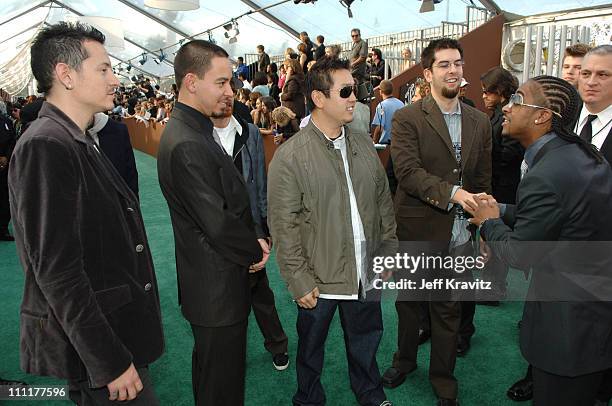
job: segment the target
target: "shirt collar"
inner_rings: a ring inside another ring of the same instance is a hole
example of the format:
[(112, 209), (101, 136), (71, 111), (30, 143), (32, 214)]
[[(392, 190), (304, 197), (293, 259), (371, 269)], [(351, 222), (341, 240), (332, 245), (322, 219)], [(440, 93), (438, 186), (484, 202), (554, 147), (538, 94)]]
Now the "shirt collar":
[(193, 119), (204, 128), (209, 128), (213, 127), (212, 123), (208, 117), (203, 114), (199, 111), (188, 105), (178, 101), (175, 102), (175, 108), (177, 108), (185, 113)]
[[(461, 103), (462, 102), (458, 101), (456, 107), (454, 111), (448, 112), (444, 112), (440, 106), (438, 104), (438, 107), (444, 116), (445, 115), (461, 115)], [(437, 105), (437, 102), (436, 103)]]
[[(602, 125), (608, 122), (612, 119), (612, 103), (607, 108), (597, 114), (598, 118), (595, 120), (599, 120)], [(587, 120), (588, 115), (595, 114), (590, 112), (584, 103), (579, 117), (578, 125), (582, 125), (586, 123), (586, 118)]]
[(343, 125), (341, 128), (341, 135), (334, 139), (333, 140), (320, 129), (312, 119), (310, 121), (323, 135), (328, 141), (332, 142), (335, 146), (339, 146), (343, 144), (345, 141), (345, 128)]
[[(236, 130), (238, 134), (242, 134), (243, 128), (242, 130), (242, 126), (236, 118), (232, 115), (229, 122), (228, 126), (224, 127), (223, 130), (227, 130), (229, 132), (232, 128)], [(216, 131), (217, 127), (215, 127)]]
[(525, 161), (529, 169), (531, 169), (534, 160), (537, 154), (544, 145), (551, 140), (557, 136), (554, 132), (549, 132), (539, 138), (526, 149), (524, 156)]

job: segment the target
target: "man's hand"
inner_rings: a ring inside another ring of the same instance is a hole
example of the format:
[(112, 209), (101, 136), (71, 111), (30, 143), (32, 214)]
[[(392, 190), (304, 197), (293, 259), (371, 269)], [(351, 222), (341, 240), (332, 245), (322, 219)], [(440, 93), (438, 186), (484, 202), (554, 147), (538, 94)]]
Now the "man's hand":
[(455, 193), (451, 199), (451, 202), (460, 204), (464, 210), (468, 210), (469, 204), (475, 205), (474, 194), (468, 192), (461, 188), (459, 188)]
[(3, 156), (0, 156), (0, 169), (4, 169), (7, 165), (8, 164), (8, 160), (7, 157)]
[(143, 385), (137, 371), (132, 363), (124, 373), (107, 385), (110, 395), (108, 400), (114, 401), (118, 400), (119, 401), (131, 400), (135, 399), (138, 393), (143, 390)]
[(484, 220), (498, 218), (500, 217), (500, 212), (498, 204), (492, 196), (484, 194), (485, 195), (474, 195), (474, 202), (468, 202), (466, 209), (473, 217), (468, 221), (471, 223), (480, 226)]
[(297, 304), (301, 307), (307, 309), (311, 309), (317, 306), (317, 299), (319, 296), (319, 290), (317, 286), (313, 290), (301, 298), (296, 300)]
[(261, 261), (258, 263), (251, 265), (249, 269), (249, 273), (254, 273), (259, 271), (263, 269), (270, 256), (270, 249), (268, 243), (266, 239), (260, 238), (258, 241), (261, 247), (263, 252), (263, 256)]

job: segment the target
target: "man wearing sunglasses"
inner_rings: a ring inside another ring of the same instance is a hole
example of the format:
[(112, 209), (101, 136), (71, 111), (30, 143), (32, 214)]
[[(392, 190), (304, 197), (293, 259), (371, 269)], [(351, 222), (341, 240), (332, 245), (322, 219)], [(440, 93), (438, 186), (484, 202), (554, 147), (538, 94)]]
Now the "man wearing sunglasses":
[(608, 406), (612, 384), (612, 342), (609, 335), (612, 322), (612, 308), (609, 271), (612, 266), (609, 251), (600, 241), (612, 241), (612, 172), (601, 153), (572, 132), (570, 124), (579, 109), (580, 97), (570, 83), (552, 76), (538, 76), (523, 84), (504, 108), (503, 135), (518, 140), (526, 150), (525, 159), (528, 170), (519, 184), (516, 205), (498, 205), (492, 196), (480, 195), (468, 209), (474, 216), (470, 221), (480, 227), (481, 234), (496, 255), (511, 267), (531, 272), (528, 299), (525, 303), (520, 334), (521, 353), (532, 366), (527, 379), (533, 378), (533, 404), (540, 406)]
[(297, 328), (298, 346), (296, 363), (298, 388), (293, 398), (293, 405), (325, 405), (325, 393), (320, 381), (323, 365), (325, 342), (330, 324), (338, 307), (345, 339), (351, 386), (360, 405), (375, 406), (388, 406), (376, 360), (376, 354), (383, 332), (380, 303), (371, 287), (374, 275), (367, 270), (366, 259), (387, 242), (392, 245), (396, 240), (393, 208), (385, 172), (370, 139), (349, 129), (346, 124), (353, 120), (353, 111), (356, 101), (354, 81), (347, 60), (322, 58), (309, 70), (306, 81), (307, 99), (312, 114), (308, 125), (286, 142), (275, 154), (269, 168), (268, 199), (268, 219), (277, 248), (277, 260), (281, 274), (298, 306)]
[[(464, 211), (467, 202), (474, 201), (473, 193), (489, 191), (491, 183), (491, 125), (486, 115), (458, 100), (460, 85), (463, 75), (463, 50), (457, 41), (445, 38), (430, 42), (423, 52), (421, 58), (425, 78), (431, 87), (431, 95), (397, 111), (393, 117), (391, 155), (398, 184), (395, 201), (399, 241), (427, 241), (428, 255), (473, 256), (470, 247), (471, 236)], [(475, 331), (473, 324), (474, 309), (473, 294), (459, 298), (449, 292), (434, 299), (433, 292), (421, 290), (419, 295), (411, 291), (401, 291), (395, 304), (399, 319), (398, 334), (398, 349), (394, 356), (392, 365), (383, 376), (384, 385), (391, 388), (400, 385), (417, 366), (417, 350), (419, 342), (419, 300), (429, 303), (432, 342), (429, 375), (434, 390), (439, 399), (438, 405), (457, 405), (458, 382), (453, 373), (457, 356), (465, 355), (470, 345), (470, 339)], [(460, 270), (419, 269), (414, 272), (420, 278), (429, 280), (433, 272), (443, 278), (471, 277), (459, 275)]]

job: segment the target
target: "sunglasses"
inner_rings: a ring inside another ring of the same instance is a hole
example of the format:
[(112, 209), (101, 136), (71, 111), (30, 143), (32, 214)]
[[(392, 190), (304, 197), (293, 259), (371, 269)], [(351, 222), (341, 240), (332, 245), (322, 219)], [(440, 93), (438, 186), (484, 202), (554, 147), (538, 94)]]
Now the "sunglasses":
[(529, 107), (539, 109), (547, 110), (549, 111), (560, 118), (562, 118), (561, 114), (558, 113), (554, 111), (549, 108), (541, 106), (529, 104), (524, 103), (523, 95), (519, 93), (518, 93), (511, 95), (508, 101), (507, 106), (508, 108), (512, 108), (513, 105), (516, 105)]
[(339, 89), (335, 89), (321, 90), (322, 92), (327, 93), (332, 91), (338, 91), (341, 98), (345, 99), (350, 97), (353, 92), (357, 98), (358, 90), (358, 86), (356, 85), (349, 85)]
[(354, 34), (350, 36), (353, 38), (358, 37), (361, 35), (359, 34)]

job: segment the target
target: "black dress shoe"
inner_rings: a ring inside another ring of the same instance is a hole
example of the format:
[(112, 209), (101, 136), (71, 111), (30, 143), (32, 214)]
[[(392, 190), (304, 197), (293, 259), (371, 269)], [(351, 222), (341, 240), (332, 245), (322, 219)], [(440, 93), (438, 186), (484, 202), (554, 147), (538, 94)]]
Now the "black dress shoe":
[(389, 367), (385, 372), (381, 378), (383, 386), (387, 388), (394, 388), (402, 384), (405, 380), (407, 375), (416, 369), (416, 368), (406, 373), (402, 372), (398, 369), (394, 367)]
[(471, 344), (470, 343), (470, 339), (467, 339), (459, 337), (457, 345), (457, 356), (461, 357), (465, 356), (468, 352), (470, 348)]
[(507, 392), (507, 396), (512, 400), (517, 401), (525, 401), (529, 400), (533, 398), (533, 380), (530, 378), (523, 378), (515, 383), (509, 388)]
[(431, 332), (432, 331), (428, 330), (419, 329), (419, 338), (418, 345), (422, 345), (423, 344), (429, 340), (431, 336)]
[(455, 399), (445, 399), (439, 398), (437, 404), (437, 406), (459, 406), (459, 404), (457, 400)]

